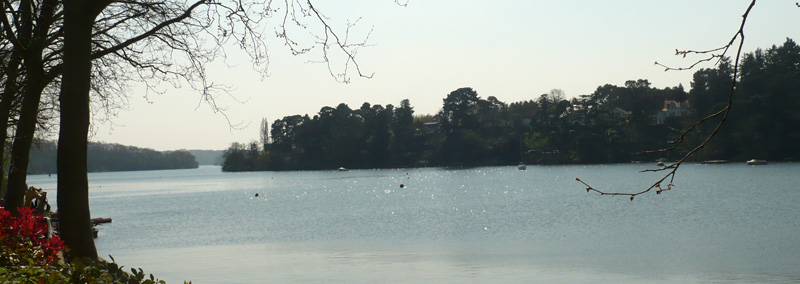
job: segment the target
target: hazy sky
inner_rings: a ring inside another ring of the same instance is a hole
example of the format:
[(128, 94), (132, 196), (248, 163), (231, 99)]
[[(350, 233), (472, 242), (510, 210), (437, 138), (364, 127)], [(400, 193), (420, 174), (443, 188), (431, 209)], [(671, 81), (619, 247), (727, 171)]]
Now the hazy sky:
[[(307, 62), (319, 58), (318, 54), (295, 57), (277, 40), (271, 41), (269, 76), (262, 80), (244, 57), (230, 56), (227, 61), (233, 68), (217, 66), (210, 71), (213, 82), (234, 87), (233, 98), (221, 97), (217, 103), (227, 107), (226, 114), (233, 123), (242, 123), (243, 129), (231, 129), (226, 119), (201, 102), (198, 94), (187, 88), (170, 89), (164, 94), (143, 99), (143, 86), (131, 85), (129, 106), (110, 122), (96, 123), (92, 140), (153, 148), (159, 150), (190, 149), (225, 149), (233, 142), (247, 142), (258, 139), (259, 123), (264, 116), (271, 121), (292, 114), (314, 114), (324, 106), (335, 106), (343, 102), (356, 110), (363, 102), (398, 105), (402, 99), (409, 99), (417, 114), (433, 114), (439, 110), (446, 95), (459, 87), (473, 87), (483, 99), (492, 95), (507, 103), (532, 99), (555, 88), (564, 90), (568, 97), (590, 94), (599, 86), (606, 84), (623, 85), (626, 80), (646, 79), (659, 88), (683, 84), (688, 91), (693, 71), (667, 72), (654, 64), (655, 60), (675, 66), (685, 66), (694, 61), (674, 56), (675, 49), (712, 49), (727, 43), (738, 28), (742, 14), (751, 0), (680, 0), (658, 1), (624, 0), (590, 1), (564, 0), (541, 1), (411, 0), (407, 7), (399, 7), (391, 0), (316, 0), (314, 4), (337, 24), (362, 17), (354, 36), (365, 35), (368, 28), (374, 28), (369, 41), (373, 46), (359, 50), (358, 61), (366, 73), (376, 73), (372, 79), (353, 78), (350, 84), (336, 83), (324, 65)], [(745, 30), (746, 37), (745, 52), (783, 43), (787, 37), (800, 41), (800, 10), (793, 0), (760, 0), (752, 12)], [(273, 35), (273, 26), (268, 26), (265, 33)]]

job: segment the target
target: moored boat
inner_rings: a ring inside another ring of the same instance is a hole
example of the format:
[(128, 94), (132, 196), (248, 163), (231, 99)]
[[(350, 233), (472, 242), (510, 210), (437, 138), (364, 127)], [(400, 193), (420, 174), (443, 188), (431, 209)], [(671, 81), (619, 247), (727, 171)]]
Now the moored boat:
[(756, 159), (752, 159), (747, 161), (746, 160), (746, 164), (751, 165), (766, 165), (767, 163), (767, 161), (765, 160)]

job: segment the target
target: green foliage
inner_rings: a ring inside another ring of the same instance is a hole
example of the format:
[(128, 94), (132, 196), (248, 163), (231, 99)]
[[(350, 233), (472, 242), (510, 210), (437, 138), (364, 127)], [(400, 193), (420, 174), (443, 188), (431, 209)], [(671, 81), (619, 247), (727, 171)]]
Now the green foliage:
[(444, 101), (442, 112), (440, 114), (444, 122), (444, 132), (450, 132), (462, 129), (478, 129), (478, 123), (479, 103), (481, 100), (478, 96), (477, 92), (470, 88), (460, 88), (448, 94)]
[(539, 132), (529, 132), (526, 136), (525, 141), (525, 145), (530, 149), (544, 149), (548, 147), (549, 145), (549, 137), (545, 137)]
[(4, 267), (0, 267), (0, 283), (41, 284), (71, 283), (116, 284), (162, 284), (167, 282), (156, 278), (151, 274), (146, 275), (142, 269), (131, 269), (128, 273), (125, 269), (114, 262), (93, 262), (88, 259), (75, 259), (71, 262), (62, 264), (45, 264), (37, 263), (32, 261), (26, 265)]
[[(116, 144), (96, 143), (89, 143), (88, 150), (88, 172), (97, 172), (152, 170), (197, 168), (199, 164), (191, 153), (187, 150), (167, 151), (161, 152), (156, 150)], [(57, 146), (55, 141), (39, 140), (31, 153), (28, 173), (32, 174), (43, 173), (56, 173), (56, 162)]]
[[(443, 100), (442, 110), (435, 115), (413, 116), (413, 110), (407, 99), (398, 107), (364, 104), (354, 111), (344, 104), (334, 107), (323, 107), (315, 117), (295, 115), (276, 120), (272, 125), (272, 142), (259, 154), (255, 142), (249, 146), (235, 143), (225, 152), (224, 171), (334, 169), (339, 167), (354, 168), (507, 165), (519, 163), (608, 163), (678, 158), (681, 153), (699, 144), (715, 126), (714, 119), (699, 126), (676, 151), (654, 155), (634, 154), (647, 150), (666, 148), (696, 121), (723, 108), (727, 103), (733, 67), (728, 59), (723, 59), (716, 68), (698, 70), (694, 75), (690, 91), (686, 91), (682, 85), (660, 89), (652, 87), (649, 81), (644, 79), (626, 81), (623, 86), (607, 84), (599, 87), (591, 94), (567, 100), (562, 90), (555, 89), (534, 99), (506, 104), (494, 97), (482, 98), (472, 88), (460, 88), (448, 94)], [(745, 160), (756, 158), (775, 160), (795, 160), (800, 158), (800, 149), (795, 144), (800, 138), (800, 48), (790, 38), (782, 45), (745, 54), (742, 61), (741, 76), (734, 102), (734, 109), (726, 125), (708, 148), (694, 157), (699, 160), (712, 159)], [(668, 106), (666, 101), (674, 101), (690, 108), (691, 114), (670, 117), (661, 110)], [(657, 118), (659, 113), (663, 114), (661, 122)]]
[(249, 144), (233, 143), (228, 149), (223, 152), (223, 157), (224, 161), (222, 164), (223, 171), (232, 171), (236, 172), (247, 171), (256, 171), (263, 168), (264, 159), (269, 155), (264, 152), (262, 158), (262, 152), (257, 142), (254, 141)]
[[(741, 64), (741, 74), (736, 92), (730, 117), (725, 126), (711, 143), (709, 150), (699, 153), (699, 159), (735, 159), (744, 160), (754, 158), (773, 160), (795, 160), (800, 158), (800, 150), (796, 145), (796, 141), (800, 140), (800, 47), (790, 38), (781, 45), (744, 54)], [(724, 80), (730, 80), (730, 63), (725, 62), (714, 69), (704, 69), (697, 72), (690, 93), (690, 100), (698, 110), (696, 119), (719, 110), (727, 103), (727, 95), (730, 86), (724, 84)], [(700, 132), (690, 137), (696, 143), (712, 130), (713, 125), (700, 126)]]

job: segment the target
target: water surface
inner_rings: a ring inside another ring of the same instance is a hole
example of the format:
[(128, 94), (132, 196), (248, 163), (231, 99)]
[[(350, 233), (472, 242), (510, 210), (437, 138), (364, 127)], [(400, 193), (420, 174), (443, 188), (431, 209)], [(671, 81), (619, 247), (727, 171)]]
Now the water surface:
[[(140, 267), (173, 284), (192, 279), (193, 283), (679, 283), (798, 283), (800, 276), (800, 163), (749, 166), (742, 164), (682, 166), (672, 191), (660, 195), (646, 194), (633, 200), (589, 194), (574, 179), (579, 177), (596, 188), (625, 191), (641, 190), (656, 180), (657, 174), (637, 173), (648, 165), (530, 166), (526, 172), (511, 166), (467, 169), (417, 169), (293, 172), (224, 173), (217, 167), (183, 170), (89, 174), (92, 216), (114, 218), (114, 223), (102, 226), (97, 244), (100, 255), (111, 255), (126, 267)], [(30, 176), (30, 184), (53, 190), (56, 177)], [(50, 190), (50, 199), (55, 201), (55, 191)]]

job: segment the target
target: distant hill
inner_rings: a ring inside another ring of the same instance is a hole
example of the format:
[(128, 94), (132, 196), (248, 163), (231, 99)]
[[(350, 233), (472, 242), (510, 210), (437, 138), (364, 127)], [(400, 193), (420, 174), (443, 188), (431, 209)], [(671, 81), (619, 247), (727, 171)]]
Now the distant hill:
[(195, 158), (200, 165), (219, 165), (222, 163), (224, 150), (188, 150), (191, 154), (195, 156)]
[[(97, 172), (128, 171), (148, 170), (181, 169), (197, 168), (199, 164), (196, 159), (190, 152), (185, 150), (169, 151), (157, 151), (152, 149), (116, 144), (90, 142), (88, 148), (88, 172)], [(57, 145), (55, 141), (43, 140), (38, 140), (31, 150), (28, 174), (56, 173), (56, 167)]]

